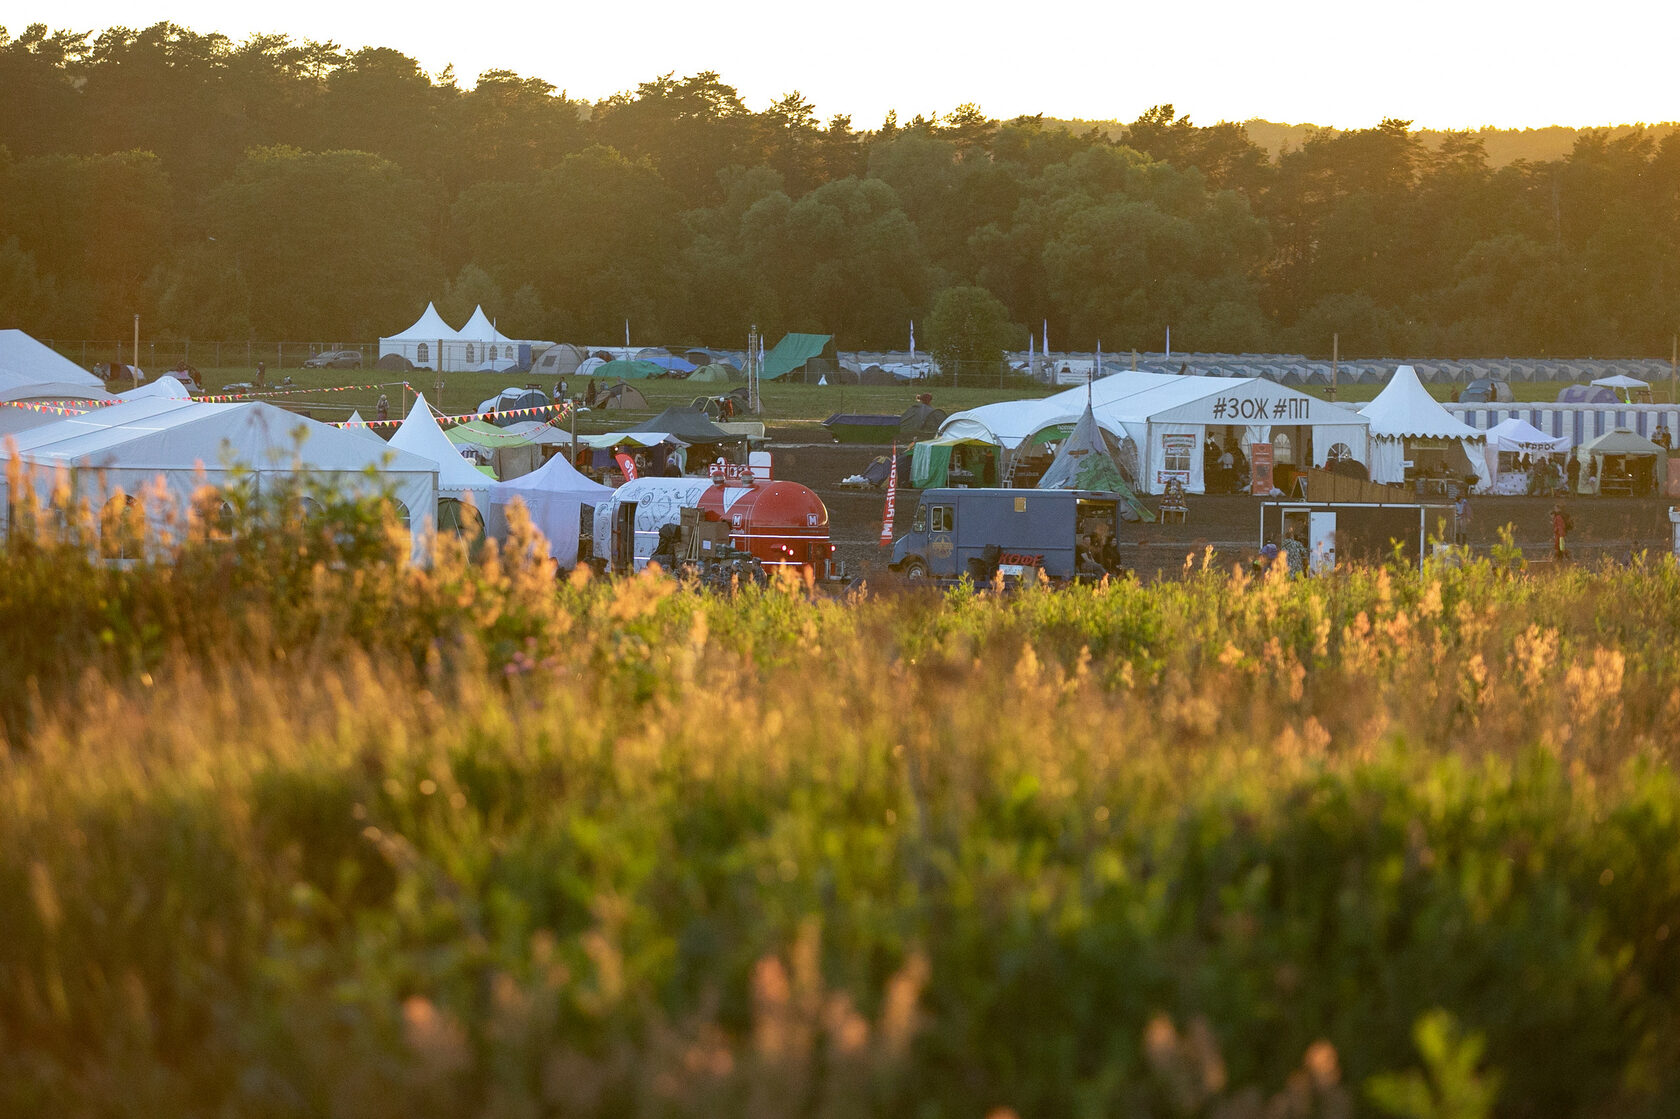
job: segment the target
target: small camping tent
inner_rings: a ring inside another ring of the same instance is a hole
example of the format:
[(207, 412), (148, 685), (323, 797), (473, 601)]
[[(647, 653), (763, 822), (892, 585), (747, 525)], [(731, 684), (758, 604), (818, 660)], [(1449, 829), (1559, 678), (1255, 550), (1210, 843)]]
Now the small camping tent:
[(616, 359), (605, 362), (591, 371), (589, 375), (604, 378), (618, 378), (622, 380), (648, 379), (663, 376), (666, 371), (661, 367), (649, 361)]
[(1153, 521), (1155, 517), (1139, 500), (1125, 470), (1116, 457), (1110, 436), (1097, 423), (1090, 404), (1060, 446), (1054, 459), (1037, 482), (1037, 488), (1105, 491), (1120, 494), (1123, 519)]

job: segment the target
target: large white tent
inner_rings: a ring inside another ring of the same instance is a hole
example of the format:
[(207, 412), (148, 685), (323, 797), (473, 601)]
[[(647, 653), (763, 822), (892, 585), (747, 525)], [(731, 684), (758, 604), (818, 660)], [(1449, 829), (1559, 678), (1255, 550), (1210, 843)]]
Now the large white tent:
[(1371, 441), (1370, 476), (1374, 482), (1404, 483), (1407, 463), (1421, 453), (1442, 449), (1445, 469), (1454, 473), (1475, 473), (1478, 488), (1485, 488), (1490, 480), (1484, 451), (1485, 433), (1456, 419), (1424, 389), (1412, 365), (1400, 365), (1380, 394), (1360, 411), (1369, 420)]
[(537, 470), (494, 486), (490, 492), (492, 535), (506, 536), (505, 508), (515, 499), (523, 501), (534, 525), (548, 541), (549, 553), (563, 568), (576, 566), (582, 511), (585, 506), (593, 506), (611, 496), (614, 489), (586, 479), (561, 455), (556, 454)]
[[(331, 426), (261, 402), (213, 403), (153, 397), (100, 407), (16, 435), (15, 457), (34, 472), (34, 484), (42, 501), (50, 499), (59, 470), (67, 470), (74, 497), (98, 510), (114, 499), (161, 489), (169, 504), (184, 509), (203, 485), (224, 486), (245, 477), (261, 492), (276, 479), (304, 476), (351, 493), (390, 492), (410, 518), (428, 513), (435, 502), (437, 469), (430, 461), (384, 446), (379, 447)], [(168, 507), (147, 509), (155, 527), (166, 535), (173, 513)], [(0, 510), (10, 509), (4, 481), (0, 480)]]
[(1335, 448), (1344, 447), (1347, 458), (1367, 460), (1369, 421), (1354, 411), (1261, 378), (1226, 378), (1122, 371), (1042, 399), (998, 403), (953, 414), (941, 427), (940, 435), (983, 438), (1014, 450), (1050, 427), (1075, 425), (1089, 401), (1098, 424), (1121, 441), (1126, 459), (1135, 451), (1137, 480), (1146, 492), (1161, 493), (1175, 479), (1192, 493), (1205, 490), (1202, 448), (1209, 436), (1235, 440), (1243, 445), (1270, 443), (1278, 450), (1278, 461), (1322, 466)]
[[(0, 329), (0, 402), (26, 402), (34, 404), (51, 404), (57, 402), (103, 401), (111, 399), (103, 381), (21, 330)], [(62, 417), (49, 412), (14, 405), (0, 408), (0, 436), (51, 423)]]

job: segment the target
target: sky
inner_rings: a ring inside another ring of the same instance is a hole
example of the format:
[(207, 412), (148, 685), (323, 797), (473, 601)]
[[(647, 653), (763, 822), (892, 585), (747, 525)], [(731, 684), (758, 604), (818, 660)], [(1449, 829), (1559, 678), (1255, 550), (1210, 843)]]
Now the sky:
[(713, 69), (756, 110), (798, 89), (823, 118), (847, 113), (857, 128), (876, 128), (889, 109), (905, 121), (973, 102), (994, 119), (1041, 113), (1058, 118), (1131, 121), (1154, 104), (1169, 103), (1199, 124), (1254, 119), (1358, 129), (1395, 116), (1422, 128), (1583, 126), (1680, 120), (1680, 91), (1671, 54), (1680, 30), (1680, 5), (1670, 0), (1598, 0), (1592, 3), (1421, 0), (1392, 6), (1337, 0), (1127, 2), (1123, 0), (933, 3), (856, 0), (844, 5), (789, 4), (787, 0), (701, 3), (667, 0), (534, 4), (506, 0), (368, 5), (352, 0), (295, 0), (279, 5), (227, 5), (224, 0), (55, 0), (50, 4), (0, 0), (0, 24), (15, 34), (32, 21), (77, 31), (172, 21), (202, 33), (220, 31), (237, 40), (256, 32), (402, 51), (435, 75), (449, 65), (464, 86), (492, 67), (544, 79), (578, 99), (597, 100), (668, 72), (683, 76)]

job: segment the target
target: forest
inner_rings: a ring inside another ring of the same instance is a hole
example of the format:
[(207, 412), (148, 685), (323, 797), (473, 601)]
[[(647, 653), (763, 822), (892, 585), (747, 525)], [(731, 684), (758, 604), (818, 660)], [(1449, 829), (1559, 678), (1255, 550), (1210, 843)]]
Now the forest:
[(1235, 122), (1200, 125), (1171, 105), (1158, 105), (1120, 129), (1069, 127), (1037, 117), (993, 120), (976, 104), (868, 128), (790, 92), (755, 112), (718, 71), (660, 75), (598, 103), (576, 100), (546, 81), (491, 69), (470, 85), (385, 47), (351, 50), (274, 33), (240, 41), (167, 24), (91, 32), (0, 28), (0, 314), (42, 338), (122, 338), (138, 312), (152, 338), (368, 341), (406, 326), (430, 298), (456, 323), (482, 303), (506, 334), (600, 344), (622, 335), (627, 318), (648, 341), (738, 346), (748, 328), (831, 332), (842, 349), (896, 347), (946, 288), (982, 287), (1000, 301), (1024, 349), (1028, 325), (1049, 322), (1057, 348), (1158, 349), (1167, 328), (1181, 350), (1328, 353), (1334, 332), (1345, 356), (1666, 356), (1680, 317), (1680, 132), (1636, 128), (1582, 132), (1559, 159), (1490, 160), (1484, 132), (1424, 136), (1401, 118), (1358, 130), (1315, 129), (1274, 157)]

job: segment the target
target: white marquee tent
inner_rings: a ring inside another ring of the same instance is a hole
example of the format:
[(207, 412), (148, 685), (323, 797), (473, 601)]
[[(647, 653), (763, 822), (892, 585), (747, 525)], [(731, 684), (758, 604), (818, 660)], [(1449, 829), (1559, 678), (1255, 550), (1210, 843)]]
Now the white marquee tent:
[(1450, 473), (1475, 473), (1478, 489), (1485, 488), (1490, 481), (1485, 454), (1486, 434), (1457, 420), (1424, 389), (1411, 365), (1400, 365), (1380, 394), (1360, 411), (1369, 420), (1371, 440), (1370, 477), (1374, 482), (1404, 483), (1407, 462), (1423, 451), (1444, 450), (1444, 466)]
[(1161, 493), (1174, 478), (1192, 493), (1205, 490), (1202, 449), (1205, 440), (1219, 432), (1244, 444), (1272, 443), (1282, 463), (1286, 452), (1305, 464), (1305, 451), (1310, 448), (1311, 465), (1322, 466), (1335, 446), (1345, 447), (1352, 460), (1367, 461), (1369, 421), (1354, 411), (1261, 378), (1227, 378), (1122, 371), (1042, 399), (999, 403), (952, 414), (941, 428), (941, 436), (982, 438), (1015, 449), (1049, 427), (1076, 424), (1089, 399), (1098, 425), (1135, 448), (1138, 482), (1147, 492)]
[[(103, 381), (21, 330), (0, 329), (0, 402), (24, 402), (39, 403), (81, 401), (103, 401), (111, 399)], [(53, 422), (61, 417), (27, 408), (13, 406), (0, 408), (0, 436)]]
[[(213, 403), (151, 397), (93, 409), (16, 435), (15, 454), (25, 467), (34, 468), (34, 484), (43, 502), (50, 498), (58, 469), (68, 470), (74, 495), (97, 511), (120, 494), (132, 497), (160, 485), (170, 504), (184, 509), (200, 487), (228, 485), (239, 476), (249, 477), (261, 492), (271, 479), (303, 475), (356, 494), (388, 490), (411, 518), (429, 512), (435, 501), (437, 472), (432, 462), (396, 449), (375, 446), (342, 430), (261, 402)], [(147, 509), (155, 528), (167, 535), (172, 509)], [(10, 507), (4, 480), (0, 481), (0, 514)], [(416, 537), (416, 558), (423, 543)]]
[(563, 454), (556, 454), (537, 470), (493, 487), (490, 493), (492, 534), (506, 537), (505, 508), (515, 499), (523, 501), (534, 525), (548, 541), (549, 553), (563, 568), (574, 567), (577, 561), (582, 510), (586, 506), (592, 507), (612, 495), (613, 488), (588, 480), (568, 462)]

